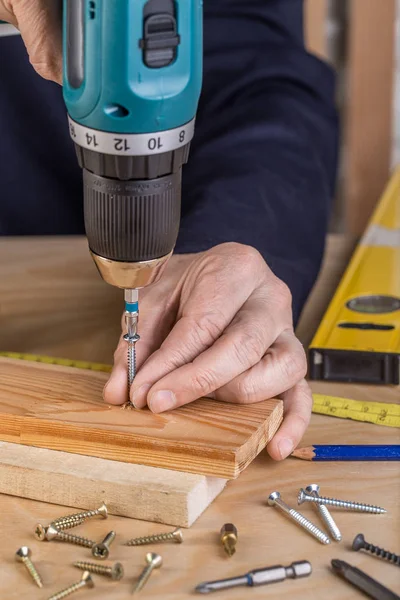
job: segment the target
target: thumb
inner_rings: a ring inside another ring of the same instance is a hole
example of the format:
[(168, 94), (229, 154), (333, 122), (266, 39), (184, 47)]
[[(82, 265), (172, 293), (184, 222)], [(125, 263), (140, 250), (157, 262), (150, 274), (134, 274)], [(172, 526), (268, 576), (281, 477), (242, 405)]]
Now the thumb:
[(307, 428), (310, 421), (313, 401), (311, 390), (304, 379), (282, 395), (284, 402), (284, 419), (278, 431), (269, 443), (267, 447), (268, 452), (273, 459), (277, 460), (281, 460), (287, 457), (299, 443), (303, 436)]
[(17, 25), (27, 49), (30, 61), (35, 70), (44, 78), (62, 84), (62, 3), (57, 0), (14, 0), (11, 4)]

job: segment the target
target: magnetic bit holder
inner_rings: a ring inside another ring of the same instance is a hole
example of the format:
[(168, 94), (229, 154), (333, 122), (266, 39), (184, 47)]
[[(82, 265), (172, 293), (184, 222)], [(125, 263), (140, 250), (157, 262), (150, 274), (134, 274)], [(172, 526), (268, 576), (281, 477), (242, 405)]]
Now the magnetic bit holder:
[(286, 567), (279, 565), (255, 570), (251, 571), (244, 575), (236, 577), (208, 582), (203, 582), (196, 587), (195, 591), (201, 593), (207, 593), (240, 586), (259, 586), (282, 581), (288, 578), (294, 579), (309, 576), (312, 572), (312, 568), (310, 562), (306, 561), (297, 561)]

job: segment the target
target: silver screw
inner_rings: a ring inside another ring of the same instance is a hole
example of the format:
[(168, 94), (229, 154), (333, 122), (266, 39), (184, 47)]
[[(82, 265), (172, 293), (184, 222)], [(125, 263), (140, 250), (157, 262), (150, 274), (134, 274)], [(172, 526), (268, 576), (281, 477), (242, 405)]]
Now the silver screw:
[(108, 517), (108, 512), (107, 507), (104, 502), (98, 509), (92, 510), (84, 511), (77, 513), (66, 515), (53, 520), (51, 524), (55, 526), (56, 528), (61, 529), (60, 524), (67, 522), (79, 521), (81, 523), (86, 520), (99, 516), (105, 519)]
[(133, 593), (139, 592), (144, 586), (148, 580), (154, 568), (160, 568), (162, 565), (162, 558), (159, 554), (153, 553), (146, 553), (146, 560), (147, 564), (140, 575), (136, 584), (132, 592)]
[[(316, 505), (322, 519), (326, 525), (333, 539), (337, 541), (341, 541), (342, 537), (341, 533), (338, 527), (328, 509), (325, 505), (316, 504)], [(319, 490), (320, 488), (318, 484), (311, 484), (306, 487), (306, 492), (319, 498)]]
[(31, 554), (31, 550), (26, 546), (23, 546), (16, 551), (16, 560), (23, 563), (34, 581), (39, 588), (43, 588), (43, 583), (41, 578), (30, 558)]
[(61, 600), (71, 594), (75, 592), (84, 587), (92, 588), (94, 587), (94, 583), (90, 574), (87, 570), (82, 575), (82, 577), (80, 581), (51, 596), (48, 600)]
[(121, 563), (117, 562), (112, 566), (101, 565), (84, 561), (78, 561), (73, 563), (75, 567), (84, 570), (97, 574), (102, 575), (109, 577), (113, 580), (119, 580), (123, 577), (124, 573), (123, 567)]
[(304, 502), (313, 502), (319, 504), (323, 504), (345, 509), (348, 510), (361, 512), (365, 512), (377, 514), (386, 513), (387, 511), (383, 508), (371, 505), (349, 501), (340, 500), (338, 499), (325, 497), (321, 496), (317, 497), (307, 494), (304, 489), (300, 489), (298, 496), (298, 504), (302, 504)]
[(322, 543), (325, 544), (329, 544), (330, 540), (328, 536), (315, 525), (303, 516), (303, 515), (287, 505), (281, 498), (280, 493), (275, 491), (271, 493), (268, 499), (268, 504), (271, 506), (275, 506), (279, 508), (292, 519)]
[(136, 546), (155, 543), (166, 542), (170, 541), (178, 543), (183, 543), (183, 535), (182, 530), (178, 528), (173, 531), (168, 533), (164, 533), (147, 536), (136, 538), (130, 540), (125, 543), (126, 546)]
[(141, 337), (136, 333), (133, 335), (125, 334), (124, 339), (128, 344), (128, 351), (127, 355), (128, 367), (128, 398), (127, 402), (123, 406), (123, 408), (133, 408), (133, 404), (130, 400), (130, 390), (134, 379), (136, 375), (136, 343)]
[(102, 560), (108, 558), (109, 554), (109, 547), (114, 540), (116, 536), (115, 531), (110, 531), (106, 536), (103, 541), (92, 546), (92, 555), (96, 558)]
[(57, 529), (51, 525), (47, 527), (43, 527), (39, 530), (35, 532), (35, 537), (40, 541), (49, 540), (56, 540), (81, 546), (89, 548), (92, 548), (95, 543), (94, 541), (89, 539), (73, 535)]

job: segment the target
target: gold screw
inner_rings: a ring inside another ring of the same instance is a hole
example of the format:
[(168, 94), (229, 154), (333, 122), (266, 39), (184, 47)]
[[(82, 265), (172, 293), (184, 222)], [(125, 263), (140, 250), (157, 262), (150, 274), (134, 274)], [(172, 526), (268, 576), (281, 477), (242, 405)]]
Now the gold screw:
[(112, 566), (108, 566), (82, 561), (78, 561), (73, 563), (75, 567), (84, 570), (97, 574), (102, 575), (109, 577), (113, 580), (120, 580), (124, 575), (124, 571), (122, 563), (117, 562)]
[(154, 568), (160, 568), (162, 565), (162, 557), (155, 553), (146, 553), (146, 560), (147, 564), (140, 575), (136, 584), (132, 592), (133, 593), (139, 592), (144, 586), (148, 580)]
[(36, 530), (35, 531), (35, 536), (40, 542), (45, 540), (49, 541), (54, 539), (60, 541), (73, 544), (79, 545), (84, 547), (91, 548), (94, 546), (95, 542), (92, 540), (78, 536), (73, 535), (57, 529), (52, 525), (46, 527), (42, 527)]
[(236, 551), (236, 546), (238, 537), (238, 533), (236, 528), (232, 523), (228, 523), (223, 525), (220, 532), (220, 540), (222, 544), (227, 555), (231, 557)]
[(94, 583), (89, 572), (85, 571), (82, 575), (82, 577), (80, 581), (51, 596), (48, 600), (60, 600), (86, 586), (89, 588), (94, 588)]
[[(58, 522), (53, 522), (50, 524), (60, 531), (73, 528), (83, 523), (86, 520), (82, 518), (77, 520), (66, 520)], [(44, 538), (45, 534), (45, 530), (47, 526), (42, 525), (41, 523), (37, 523), (34, 532), (37, 539)]]
[(60, 523), (63, 523), (64, 521), (85, 520), (93, 518), (97, 516), (100, 516), (105, 519), (108, 517), (108, 511), (107, 507), (104, 502), (98, 509), (93, 510), (85, 511), (78, 513), (71, 514), (57, 518), (50, 523), (60, 529)]
[(25, 545), (17, 550), (16, 555), (16, 560), (23, 563), (34, 581), (39, 588), (43, 588), (43, 583), (41, 578), (30, 558), (31, 554), (31, 550)]
[(141, 537), (132, 539), (125, 543), (126, 546), (136, 546), (149, 544), (154, 543), (166, 542), (171, 541), (178, 543), (183, 543), (183, 535), (182, 530), (178, 528), (171, 532)]
[(72, 519), (65, 519), (60, 521), (56, 520), (57, 521), (52, 521), (51, 524), (59, 530), (61, 530), (70, 529), (78, 526), (86, 521), (86, 519), (84, 518), (75, 519), (71, 518)]
[(106, 536), (102, 542), (96, 544), (96, 542), (92, 547), (92, 554), (95, 558), (103, 560), (109, 557), (109, 547), (114, 540), (116, 536), (115, 531), (110, 531)]

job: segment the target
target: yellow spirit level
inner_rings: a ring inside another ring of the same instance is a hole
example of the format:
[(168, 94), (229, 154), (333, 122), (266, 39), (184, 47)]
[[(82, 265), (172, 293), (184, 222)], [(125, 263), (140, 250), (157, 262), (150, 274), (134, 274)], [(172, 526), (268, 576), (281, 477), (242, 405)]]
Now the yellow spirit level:
[(310, 369), (311, 379), (398, 385), (400, 381), (400, 168), (398, 168), (388, 185), (354, 254), (331, 302), (309, 347)]

